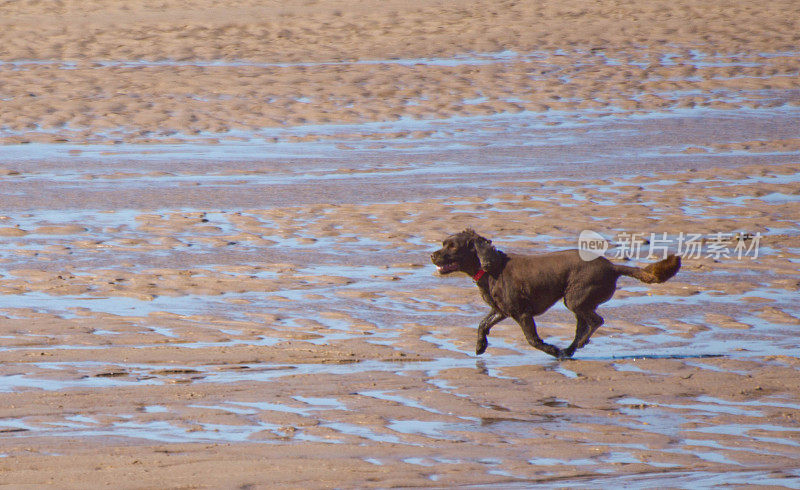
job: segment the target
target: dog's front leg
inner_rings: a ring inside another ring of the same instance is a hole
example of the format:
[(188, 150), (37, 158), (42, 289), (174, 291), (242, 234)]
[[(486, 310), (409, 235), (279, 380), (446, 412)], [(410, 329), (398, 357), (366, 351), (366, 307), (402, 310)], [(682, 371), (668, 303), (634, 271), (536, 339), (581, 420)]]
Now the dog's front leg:
[(476, 354), (478, 355), (483, 354), (488, 346), (487, 334), (488, 335), (491, 328), (498, 323), (506, 318), (507, 316), (494, 309), (483, 318), (478, 327), (477, 335)]

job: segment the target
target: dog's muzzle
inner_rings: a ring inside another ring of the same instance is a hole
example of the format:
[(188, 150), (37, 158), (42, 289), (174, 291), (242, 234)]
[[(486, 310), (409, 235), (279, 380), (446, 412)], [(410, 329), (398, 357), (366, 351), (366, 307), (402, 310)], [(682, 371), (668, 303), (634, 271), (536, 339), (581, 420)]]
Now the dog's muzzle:
[(441, 257), (441, 251), (438, 251), (431, 254), (431, 260), (433, 264), (437, 267), (437, 272), (440, 274), (445, 274), (453, 272), (459, 270), (460, 265), (458, 261), (447, 261)]
[(445, 274), (453, 272), (458, 270), (459, 268), (459, 263), (457, 262), (454, 262), (443, 265), (437, 265), (437, 272), (441, 274)]

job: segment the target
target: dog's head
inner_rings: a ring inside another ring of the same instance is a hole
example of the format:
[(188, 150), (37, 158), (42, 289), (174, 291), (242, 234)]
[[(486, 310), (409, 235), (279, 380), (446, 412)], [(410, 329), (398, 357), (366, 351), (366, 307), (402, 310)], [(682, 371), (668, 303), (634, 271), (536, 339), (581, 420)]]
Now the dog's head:
[(431, 260), (440, 274), (447, 274), (458, 271), (473, 275), (482, 269), (491, 275), (497, 275), (503, 268), (507, 260), (507, 256), (493, 246), (491, 241), (479, 235), (473, 229), (468, 229), (462, 232), (447, 237), (442, 243), (442, 248), (431, 255)]

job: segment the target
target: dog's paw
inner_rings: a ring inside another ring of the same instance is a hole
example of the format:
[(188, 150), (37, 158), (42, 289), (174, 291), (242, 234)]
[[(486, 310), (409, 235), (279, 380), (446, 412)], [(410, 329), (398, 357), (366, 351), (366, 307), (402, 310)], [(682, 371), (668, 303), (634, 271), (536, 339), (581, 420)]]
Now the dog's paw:
[(486, 350), (488, 346), (488, 341), (484, 338), (480, 339), (478, 339), (476, 346), (476, 355), (480, 355), (484, 353)]
[(566, 349), (560, 349), (559, 348), (557, 357), (561, 360), (564, 359), (568, 359), (572, 358), (573, 354), (574, 354), (575, 350), (574, 348), (568, 348)]

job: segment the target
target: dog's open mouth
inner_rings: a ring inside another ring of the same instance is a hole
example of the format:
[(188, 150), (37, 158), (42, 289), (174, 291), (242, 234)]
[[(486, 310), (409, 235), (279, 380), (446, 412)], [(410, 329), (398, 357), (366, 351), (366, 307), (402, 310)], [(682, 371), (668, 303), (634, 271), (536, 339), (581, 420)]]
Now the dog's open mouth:
[(457, 262), (453, 262), (443, 265), (437, 265), (437, 272), (440, 274), (445, 274), (456, 271), (459, 269), (459, 263)]

